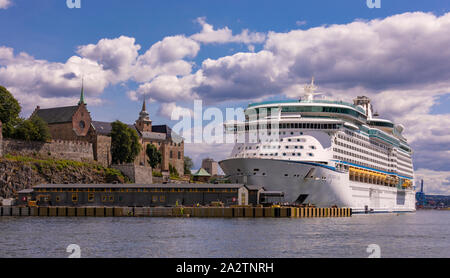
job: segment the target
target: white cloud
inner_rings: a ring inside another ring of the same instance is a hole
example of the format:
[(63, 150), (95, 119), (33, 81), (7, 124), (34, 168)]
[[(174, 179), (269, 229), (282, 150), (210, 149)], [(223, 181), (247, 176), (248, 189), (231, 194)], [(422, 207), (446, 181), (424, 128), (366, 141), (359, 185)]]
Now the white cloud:
[(135, 63), (138, 56), (138, 52), (141, 47), (135, 44), (135, 40), (136, 39), (124, 36), (114, 39), (102, 39), (96, 44), (91, 44), (78, 47), (77, 53), (82, 56), (98, 63), (103, 66), (103, 70), (107, 70), (112, 72), (112, 74), (117, 75), (117, 80), (124, 80), (128, 79), (132, 73), (132, 67)]
[(191, 73), (192, 67), (192, 63), (184, 60), (186, 58), (195, 58), (201, 46), (195, 41), (184, 36), (179, 35), (164, 38), (163, 40), (156, 43), (147, 51), (141, 56), (138, 59), (134, 74), (136, 80), (140, 82), (147, 82), (159, 75), (186, 75)]
[(215, 43), (232, 43), (230, 42), (247, 44), (256, 43), (263, 43), (267, 36), (263, 33), (253, 32), (249, 32), (249, 29), (244, 29), (240, 34), (234, 35), (232, 34), (232, 30), (226, 27), (220, 29), (214, 30), (214, 27), (206, 22), (206, 18), (202, 17), (198, 17), (197, 21), (202, 27), (201, 32), (193, 35), (190, 37), (195, 40), (206, 44)]
[[(164, 82), (164, 74), (183, 75), (191, 73), (192, 64), (182, 59), (196, 57), (200, 47), (198, 43), (183, 36), (167, 37), (161, 41), (156, 43), (140, 57), (138, 53), (140, 46), (136, 44), (134, 38), (122, 36), (114, 39), (101, 39), (96, 44), (82, 45), (77, 48), (77, 53), (81, 56), (72, 56), (65, 63), (53, 62), (36, 59), (26, 53), (15, 54), (12, 48), (0, 46), (0, 83), (12, 91), (23, 105), (23, 109), (27, 113), (31, 112), (37, 102), (58, 105), (63, 101), (78, 97), (81, 86), (81, 78), (84, 77), (85, 92), (90, 100), (94, 103), (99, 103), (99, 97), (106, 87), (131, 80), (146, 81), (162, 75), (161, 79), (156, 79), (154, 86), (157, 93), (158, 82)], [(129, 99), (137, 99), (139, 95), (135, 92), (128, 92)], [(196, 79), (193, 77), (187, 77), (186, 80)], [(173, 101), (166, 97), (167, 101)]]
[(298, 20), (300, 21), (296, 21), (296, 25), (298, 26), (302, 26), (307, 24), (307, 21), (303, 20)]
[(85, 88), (90, 98), (95, 99), (100, 95), (108, 84), (108, 74), (102, 70), (102, 66), (91, 60), (74, 56), (70, 58), (64, 63), (49, 62), (44, 60), (39, 60), (25, 53), (20, 53), (14, 56), (14, 51), (10, 48), (0, 47), (0, 83), (7, 87), (18, 99), (22, 104), (25, 111), (30, 112), (38, 102), (34, 102), (38, 100), (44, 103), (59, 103), (59, 99), (66, 100), (79, 94), (81, 86), (81, 77), (84, 73), (85, 79)]
[(10, 0), (0, 0), (0, 9), (5, 9), (9, 8), (12, 4), (12, 1)]
[(139, 95), (147, 95), (153, 100), (161, 102), (172, 102), (177, 101), (188, 100), (192, 99), (196, 97), (192, 92), (191, 88), (196, 79), (195, 76), (190, 76), (182, 78), (178, 78), (172, 75), (160, 75), (152, 80), (151, 82), (145, 83), (140, 85), (136, 92)]
[(180, 116), (185, 115), (192, 118), (194, 114), (194, 113), (191, 109), (179, 106), (174, 102), (169, 102), (171, 103), (163, 103), (160, 105), (159, 112), (158, 110), (159, 114), (160, 115), (169, 119), (172, 119), (172, 115), (178, 115)]

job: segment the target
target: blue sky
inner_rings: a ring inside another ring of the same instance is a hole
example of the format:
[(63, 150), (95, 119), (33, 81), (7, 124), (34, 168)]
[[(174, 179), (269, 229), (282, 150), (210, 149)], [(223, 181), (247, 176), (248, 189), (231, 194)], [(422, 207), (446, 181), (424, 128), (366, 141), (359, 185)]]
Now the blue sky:
[[(21, 102), (26, 117), (35, 106), (73, 105), (78, 97), (81, 72), (85, 76), (86, 90), (89, 108), (94, 119), (109, 121), (117, 119), (131, 123), (136, 119), (144, 92), (151, 101), (149, 108), (152, 120), (156, 123), (175, 124), (166, 117), (174, 107), (192, 108), (192, 99), (197, 98), (222, 109), (226, 107), (244, 107), (250, 102), (263, 99), (294, 98), (302, 94), (295, 85), (302, 85), (313, 75), (327, 96), (349, 100), (361, 92), (372, 97), (375, 105), (386, 117), (403, 123), (409, 129), (410, 141), (415, 149), (415, 169), (441, 180), (435, 192), (447, 192), (450, 181), (450, 134), (440, 131), (435, 122), (450, 123), (449, 75), (445, 74), (450, 68), (447, 16), (450, 11), (450, 1), (381, 0), (381, 9), (368, 9), (365, 0), (266, 1), (150, 1), (146, 0), (120, 1), (81, 0), (82, 9), (68, 9), (65, 0), (0, 0), (0, 84), (6, 86)], [(200, 146), (187, 147), (186, 153), (194, 157), (197, 167), (202, 156), (207, 156), (210, 149)], [(223, 148), (215, 158), (222, 159), (230, 149)], [(61, 79), (61, 75), (74, 77)]]

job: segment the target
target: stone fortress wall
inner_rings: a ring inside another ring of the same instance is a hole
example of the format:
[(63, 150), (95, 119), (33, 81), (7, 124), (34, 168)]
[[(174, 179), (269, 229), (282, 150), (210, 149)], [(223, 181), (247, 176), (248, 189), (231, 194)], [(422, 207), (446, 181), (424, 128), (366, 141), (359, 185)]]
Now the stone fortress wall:
[(94, 161), (94, 157), (92, 144), (87, 142), (54, 140), (48, 143), (32, 141), (25, 141), (13, 139), (0, 139), (0, 152), (3, 156), (7, 154), (25, 156), (37, 156), (45, 158), (64, 159), (78, 161), (89, 162)]

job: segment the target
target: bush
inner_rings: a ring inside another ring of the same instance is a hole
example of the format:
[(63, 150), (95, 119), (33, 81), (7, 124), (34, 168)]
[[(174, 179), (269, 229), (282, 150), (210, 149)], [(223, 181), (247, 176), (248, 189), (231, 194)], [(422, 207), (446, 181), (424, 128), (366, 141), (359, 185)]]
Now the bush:
[(162, 177), (163, 176), (161, 172), (156, 171), (152, 171), (152, 176), (155, 177)]
[(173, 178), (171, 177), (178, 178), (179, 176), (179, 174), (177, 170), (173, 165), (169, 164), (169, 169), (170, 177)]
[(184, 174), (187, 175), (191, 175), (191, 169), (194, 165), (194, 164), (191, 158), (187, 156), (184, 156)]

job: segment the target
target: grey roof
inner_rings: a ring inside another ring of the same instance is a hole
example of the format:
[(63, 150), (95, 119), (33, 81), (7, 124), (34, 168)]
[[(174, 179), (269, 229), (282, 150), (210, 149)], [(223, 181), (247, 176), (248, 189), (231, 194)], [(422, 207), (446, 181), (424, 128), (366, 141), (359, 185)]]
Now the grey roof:
[(74, 113), (78, 110), (79, 106), (69, 106), (67, 107), (61, 107), (44, 109), (40, 109), (36, 110), (35, 115), (39, 117), (49, 124), (71, 122), (73, 117)]
[(146, 139), (164, 140), (166, 139), (166, 134), (162, 133), (152, 132), (141, 132), (142, 137)]
[(160, 184), (41, 184), (33, 187), (34, 189), (43, 188), (240, 188), (244, 187), (244, 184), (220, 184), (186, 183), (179, 184), (171, 183), (164, 184), (158, 183)]
[(263, 189), (264, 191), (264, 187), (260, 185), (246, 185), (247, 189), (250, 190), (258, 190)]
[(111, 122), (104, 122), (96, 121), (92, 121), (92, 124), (97, 133), (104, 135), (108, 135), (111, 133), (112, 127)]
[(176, 143), (179, 143), (183, 141), (183, 138), (172, 130), (169, 126), (165, 125), (153, 125), (152, 128), (152, 132), (163, 133), (165, 133), (166, 134), (168, 139), (170, 139)]

